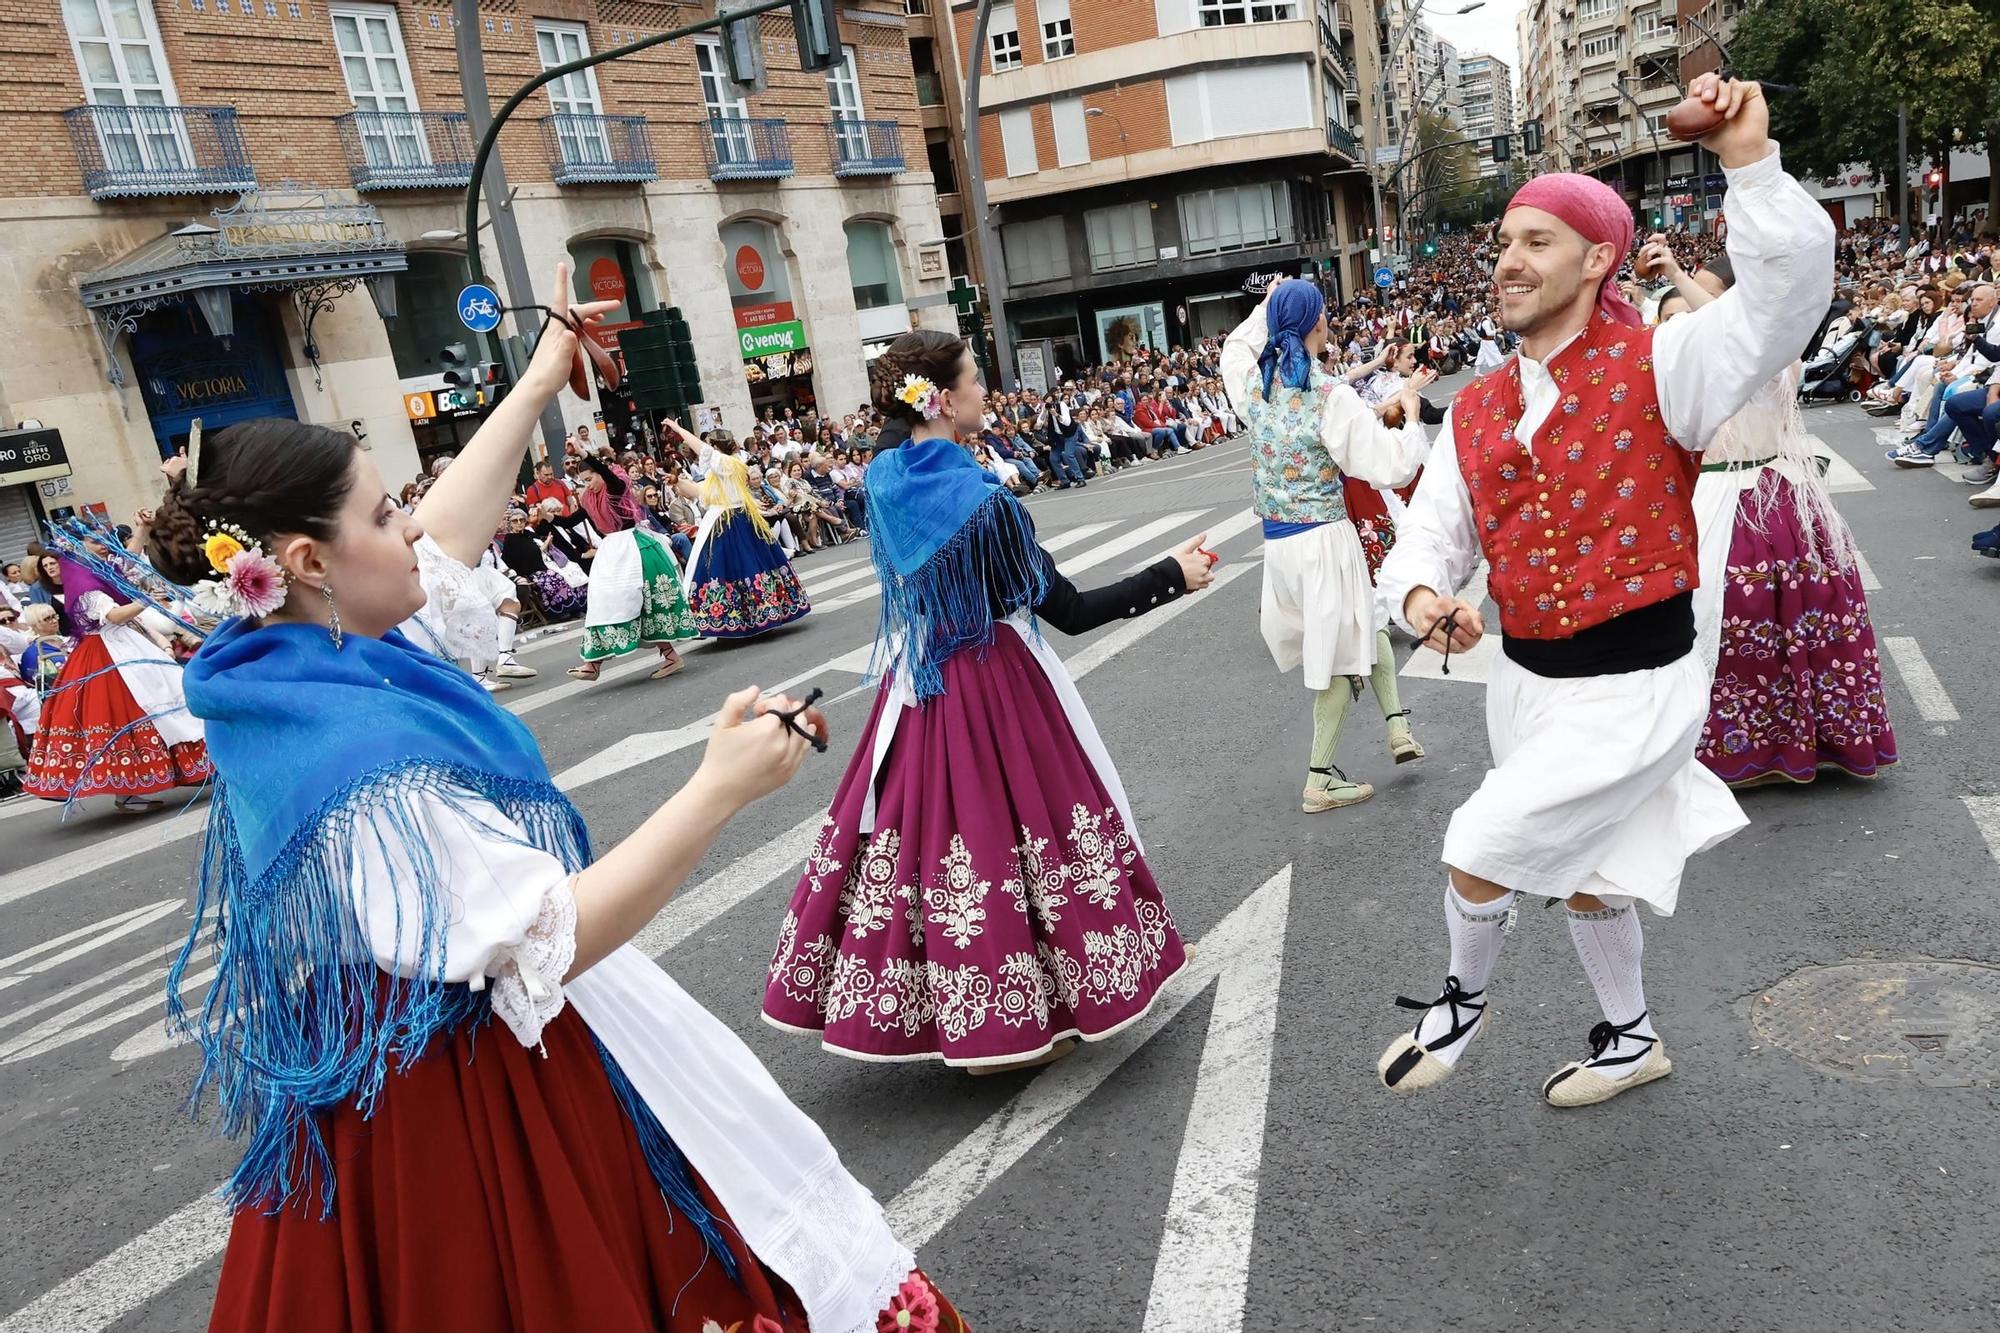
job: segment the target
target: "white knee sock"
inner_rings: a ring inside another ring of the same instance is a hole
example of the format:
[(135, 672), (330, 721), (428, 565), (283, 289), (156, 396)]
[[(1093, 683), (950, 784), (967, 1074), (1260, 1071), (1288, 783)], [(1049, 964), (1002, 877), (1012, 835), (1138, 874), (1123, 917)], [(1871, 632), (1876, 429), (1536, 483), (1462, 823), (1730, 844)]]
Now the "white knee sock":
[(1595, 912), (1567, 911), (1569, 929), (1576, 951), (1594, 988), (1607, 1023), (1614, 1029), (1610, 1042), (1589, 1062), (1594, 1072), (1616, 1079), (1635, 1071), (1642, 1057), (1656, 1034), (1644, 994), (1642, 978), (1643, 932), (1636, 908), (1607, 907)]
[(500, 658), (504, 661), (511, 656), (518, 627), (518, 621), (516, 616), (503, 613), (498, 614), (498, 647)]
[[(1476, 904), (1464, 899), (1448, 882), (1445, 909), (1451, 952), (1448, 975), (1457, 979), (1460, 991), (1473, 996), (1487, 988), (1503, 942), (1505, 918), (1516, 897), (1512, 892), (1490, 903)], [(1440, 1004), (1427, 1010), (1416, 1031), (1417, 1042), (1427, 1045), (1473, 1017), (1473, 1012), (1465, 1007)], [(1473, 1038), (1470, 1028), (1456, 1040), (1430, 1052), (1446, 1065), (1453, 1065)]]

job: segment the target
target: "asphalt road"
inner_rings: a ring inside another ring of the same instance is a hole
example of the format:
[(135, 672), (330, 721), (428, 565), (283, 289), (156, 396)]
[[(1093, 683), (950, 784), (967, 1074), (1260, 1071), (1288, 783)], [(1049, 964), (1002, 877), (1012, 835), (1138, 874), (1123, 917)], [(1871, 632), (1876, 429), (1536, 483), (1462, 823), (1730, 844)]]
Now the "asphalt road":
[[(1480, 671), (1418, 664), (1402, 681), (1428, 759), (1396, 769), (1365, 700), (1338, 762), (1379, 789), (1368, 805), (1311, 817), (1297, 807), (1310, 725), (1306, 693), (1273, 669), (1257, 635), (1258, 550), (1242, 447), (1229, 445), (1032, 502), (1042, 532), (1085, 585), (1110, 579), (1199, 530), (1220, 530), (1226, 583), (1165, 613), (1060, 644), (1117, 762), (1183, 935), (1204, 941), (1195, 978), (1163, 996), (1159, 1020), (1039, 1073), (975, 1079), (936, 1066), (852, 1064), (756, 1019), (773, 937), (802, 854), (866, 713), (859, 669), (877, 608), (862, 546), (811, 556), (799, 568), (821, 609), (798, 626), (749, 645), (704, 647), (667, 683), (633, 672), (587, 688), (566, 681), (574, 637), (544, 639), (524, 655), (543, 674), (511, 694), (605, 845), (623, 836), (693, 771), (704, 717), (741, 684), (819, 683), (831, 697), (836, 750), (736, 822), (647, 940), (677, 979), (742, 1034), (920, 1245), (924, 1263), (980, 1330), (1484, 1329), (1990, 1329), (2000, 1325), (2000, 1103), (2000, 1003), (1982, 1009), (1978, 985), (1916, 997), (1901, 974), (1914, 959), (1997, 961), (2000, 697), (1991, 686), (2000, 567), (1965, 549), (1981, 520), (1946, 474), (1895, 471), (1856, 408), (1813, 410), (1808, 423), (1844, 460), (1841, 501), (1870, 563), (1877, 633), (1899, 644), (1885, 671), (1903, 762), (1882, 779), (1748, 793), (1749, 830), (1691, 864), (1677, 917), (1648, 923), (1647, 986), (1676, 1074), (1600, 1109), (1555, 1113), (1535, 1093), (1599, 1017), (1557, 913), (1524, 912), (1495, 978), (1495, 1029), (1442, 1090), (1396, 1099), (1374, 1082), (1374, 1056), (1404, 1021), (1391, 997), (1433, 992), (1443, 963), (1438, 853), (1448, 815), (1487, 766)], [(162, 955), (180, 943), (202, 809), (133, 820), (95, 802), (61, 825), (53, 807), (0, 805), (0, 1331), (200, 1328), (218, 1269), (219, 1212), (206, 1200), (235, 1151), (180, 1115), (195, 1061), (159, 1037)], [(1872, 1022), (1902, 1025), (1952, 1055), (1813, 1062), (1769, 1039), (1794, 973), (1853, 960), (1857, 979), (1797, 1025), (1837, 1053)]]

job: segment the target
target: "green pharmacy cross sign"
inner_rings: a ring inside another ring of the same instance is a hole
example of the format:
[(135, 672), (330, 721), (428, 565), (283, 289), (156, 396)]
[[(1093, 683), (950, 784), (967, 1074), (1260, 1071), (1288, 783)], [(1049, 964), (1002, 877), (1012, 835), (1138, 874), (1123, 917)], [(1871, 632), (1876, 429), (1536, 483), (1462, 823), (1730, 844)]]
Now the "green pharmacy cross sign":
[(793, 321), (739, 328), (739, 339), (742, 355), (746, 360), (769, 355), (806, 351), (810, 344), (802, 321)]

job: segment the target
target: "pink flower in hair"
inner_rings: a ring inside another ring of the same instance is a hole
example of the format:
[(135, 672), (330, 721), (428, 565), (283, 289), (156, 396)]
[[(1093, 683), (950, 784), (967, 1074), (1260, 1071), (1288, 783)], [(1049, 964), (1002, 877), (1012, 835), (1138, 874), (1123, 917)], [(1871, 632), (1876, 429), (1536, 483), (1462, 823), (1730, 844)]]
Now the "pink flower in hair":
[(287, 595), (283, 570), (274, 562), (257, 550), (248, 550), (235, 555), (228, 563), (226, 573), (227, 586), (238, 614), (252, 618), (260, 618), (276, 611), (283, 605)]

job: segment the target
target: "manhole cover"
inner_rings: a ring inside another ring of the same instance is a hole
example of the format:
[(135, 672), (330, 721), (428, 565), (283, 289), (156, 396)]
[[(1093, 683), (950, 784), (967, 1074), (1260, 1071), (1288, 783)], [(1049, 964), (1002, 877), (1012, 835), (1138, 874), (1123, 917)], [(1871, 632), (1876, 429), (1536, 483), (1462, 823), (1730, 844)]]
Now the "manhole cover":
[(1870, 961), (1806, 968), (1770, 987), (1752, 1002), (1751, 1026), (1761, 1038), (1831, 1072), (1870, 1079), (1904, 1079), (1935, 1087), (1991, 1086), (2000, 1080), (2000, 967), (1977, 963), (1944, 961)]

